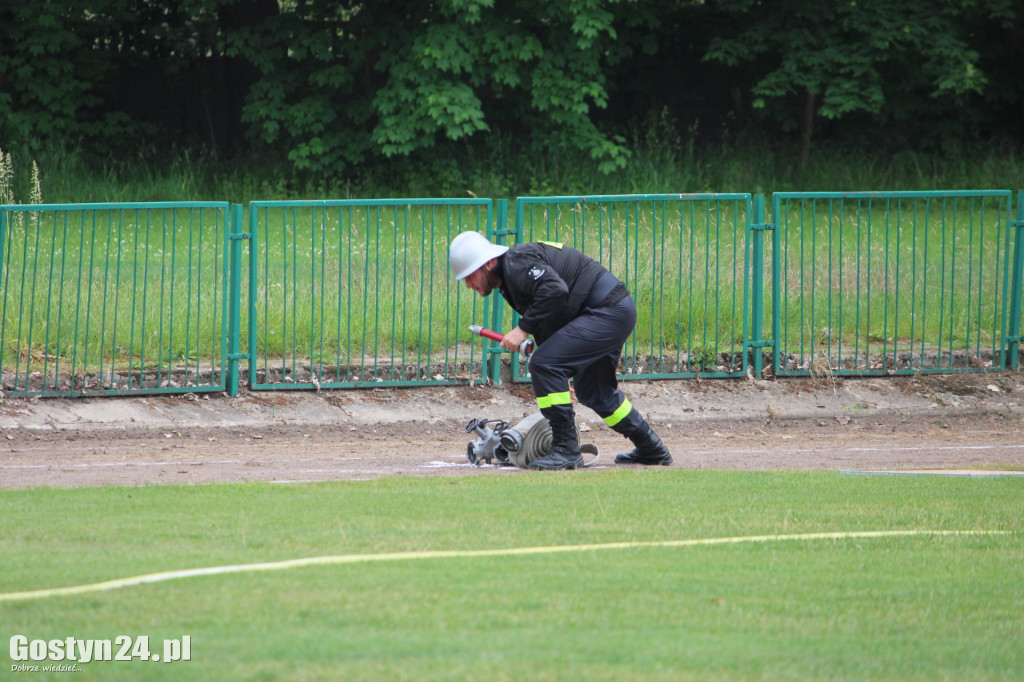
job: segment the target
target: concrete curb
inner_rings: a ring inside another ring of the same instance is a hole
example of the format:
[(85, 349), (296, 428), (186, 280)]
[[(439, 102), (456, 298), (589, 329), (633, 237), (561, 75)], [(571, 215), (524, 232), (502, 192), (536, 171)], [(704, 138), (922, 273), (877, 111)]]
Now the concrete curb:
[[(456, 409), (445, 415), (420, 412), (403, 406), (362, 408), (358, 404), (339, 408), (315, 395), (297, 395), (290, 405), (253, 408), (252, 404), (229, 398), (189, 401), (179, 406), (153, 402), (147, 398), (113, 399), (109, 398), (55, 401), (6, 401), (0, 414), (0, 432), (21, 429), (33, 431), (72, 431), (193, 430), (235, 428), (266, 428), (276, 426), (311, 427), (348, 424), (359, 425), (416, 422), (465, 421)], [(977, 404), (930, 407), (817, 408), (748, 410), (706, 409), (687, 411), (660, 409), (648, 410), (638, 401), (637, 406), (653, 424), (742, 423), (822, 420), (831, 421), (846, 417), (853, 421), (902, 415), (915, 418), (936, 419), (992, 415), (1024, 415), (1024, 406), (1017, 404)], [(512, 406), (523, 414), (504, 414), (500, 405), (480, 407), (480, 412), (515, 420), (531, 412), (528, 406)], [(595, 422), (597, 417), (584, 408), (578, 411), (581, 422)]]
[[(74, 431), (174, 430), (220, 428), (245, 428), (383, 425), (401, 423), (466, 423), (473, 417), (517, 421), (537, 410), (529, 385), (505, 385), (497, 386), (466, 385), (438, 388), (372, 389), (321, 391), (244, 392), (235, 399), (220, 393), (150, 396), (86, 398), (7, 398), (0, 401), (0, 432), (16, 429)], [(995, 374), (926, 375), (913, 377), (854, 379), (824, 383), (802, 379), (747, 381), (623, 381), (622, 390), (639, 411), (654, 425), (679, 425), (709, 423), (765, 423), (770, 421), (891, 419), (898, 416), (926, 419), (946, 419), (997, 414), (1024, 415), (1024, 372), (1004, 372)], [(579, 422), (604, 428), (598, 416), (582, 406), (576, 411)]]

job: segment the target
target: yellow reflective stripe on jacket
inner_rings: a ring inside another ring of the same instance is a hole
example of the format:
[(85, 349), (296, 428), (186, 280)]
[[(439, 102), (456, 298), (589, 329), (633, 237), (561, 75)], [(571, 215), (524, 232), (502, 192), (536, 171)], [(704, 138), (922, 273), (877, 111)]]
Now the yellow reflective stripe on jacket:
[(571, 397), (570, 392), (566, 391), (566, 392), (555, 393), (544, 396), (537, 397), (537, 403), (539, 408), (542, 409), (558, 405), (566, 405), (571, 404)]
[(620, 406), (612, 415), (604, 418), (605, 423), (610, 427), (613, 427), (625, 418), (629, 414), (632, 409), (632, 405), (628, 399), (624, 399), (623, 403)]
[(550, 246), (557, 249), (563, 249), (563, 244), (559, 242), (546, 241), (542, 240), (538, 242), (538, 243)]

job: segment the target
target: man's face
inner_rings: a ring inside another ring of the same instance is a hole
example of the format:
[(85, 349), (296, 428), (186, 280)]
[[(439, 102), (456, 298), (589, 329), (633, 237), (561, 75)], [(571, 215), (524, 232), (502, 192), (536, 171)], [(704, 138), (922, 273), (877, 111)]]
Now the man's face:
[(486, 264), (469, 275), (463, 280), (467, 287), (475, 291), (481, 296), (486, 297), (493, 291), (494, 285), (488, 271)]

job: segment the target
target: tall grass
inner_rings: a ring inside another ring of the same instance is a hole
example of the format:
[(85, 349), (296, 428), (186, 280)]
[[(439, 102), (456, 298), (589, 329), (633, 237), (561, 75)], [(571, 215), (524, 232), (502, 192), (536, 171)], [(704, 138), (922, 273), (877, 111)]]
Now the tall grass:
[(219, 160), (209, 154), (186, 150), (168, 153), (145, 150), (133, 157), (95, 161), (74, 150), (51, 148), (32, 153), (14, 151), (17, 201), (27, 203), (32, 158), (37, 159), (46, 200), (53, 203), (127, 201), (231, 201), (413, 197), (494, 197), (649, 193), (912, 190), (1024, 189), (1024, 151), (992, 145), (953, 145), (941, 152), (902, 151), (886, 152), (873, 148), (843, 146), (820, 142), (802, 168), (795, 148), (757, 138), (734, 138), (716, 145), (701, 143), (697, 126), (678, 126), (670, 121), (658, 121), (629, 135), (631, 153), (626, 167), (609, 174), (599, 173), (596, 162), (583, 153), (533, 153), (515, 141), (495, 136), (483, 141), (478, 149), (439, 146), (430, 158), (398, 159), (351, 174), (304, 176), (292, 171), (274, 155)]

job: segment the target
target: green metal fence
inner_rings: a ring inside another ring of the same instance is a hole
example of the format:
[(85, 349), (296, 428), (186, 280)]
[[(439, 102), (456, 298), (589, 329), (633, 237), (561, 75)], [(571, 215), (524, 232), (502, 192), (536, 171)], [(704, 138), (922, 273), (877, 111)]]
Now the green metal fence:
[(228, 204), (221, 202), (183, 202), (175, 203), (0, 206), (0, 361), (3, 389), (6, 393), (52, 396), (68, 396), (221, 391), (225, 390), (226, 274), (225, 264)]
[[(653, 379), (695, 377), (730, 377), (746, 375), (749, 314), (749, 232), (753, 215), (751, 194), (663, 194), (566, 197), (517, 197), (514, 234), (517, 242), (552, 240), (577, 248), (599, 261), (626, 283), (638, 307), (638, 320), (635, 331), (626, 342), (619, 373), (621, 379)], [(513, 380), (521, 380), (526, 370), (524, 361), (513, 366)]]
[(1007, 366), (1007, 304), (1011, 274), (1011, 191), (952, 191), (940, 192), (774, 193), (772, 211), (774, 226), (770, 272), (775, 372), (780, 375), (834, 374), (863, 375), (1003, 369)]
[(491, 199), (399, 199), (367, 200), (252, 202), (249, 209), (251, 245), (248, 308), (249, 386), (254, 389), (303, 389), (461, 384), (483, 380), (481, 341), (467, 332), (468, 325), (487, 317), (487, 304), (452, 279), (448, 261), (448, 242), (462, 230), (486, 232), (493, 220)]
[[(244, 234), (243, 207), (225, 202), (198, 202), (0, 206), (0, 362), (3, 392), (16, 395), (70, 396), (221, 391), (237, 394), (241, 374), (251, 389), (303, 389), (461, 384), (501, 379), (500, 349), (467, 333), (474, 322), (505, 331), (517, 322), (498, 294), (482, 299), (451, 279), (446, 248), (456, 233), (472, 229), (506, 244), (543, 240), (564, 242), (599, 260), (627, 283), (638, 305), (638, 325), (625, 344), (620, 379), (761, 376), (767, 362), (776, 375), (886, 375), (915, 372), (990, 371), (1017, 367), (1024, 300), (1024, 194), (1019, 193), (1015, 216), (1010, 191), (776, 193), (767, 213), (763, 197), (746, 194), (626, 195), (518, 198), (511, 228), (507, 201), (430, 199), (252, 202)], [(516, 355), (510, 377), (522, 382), (527, 367)]]

